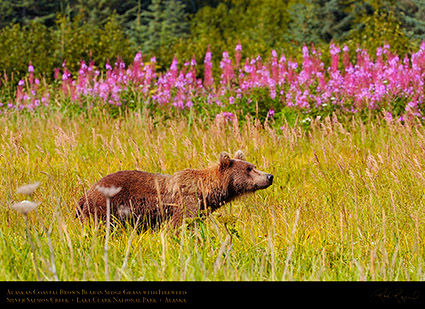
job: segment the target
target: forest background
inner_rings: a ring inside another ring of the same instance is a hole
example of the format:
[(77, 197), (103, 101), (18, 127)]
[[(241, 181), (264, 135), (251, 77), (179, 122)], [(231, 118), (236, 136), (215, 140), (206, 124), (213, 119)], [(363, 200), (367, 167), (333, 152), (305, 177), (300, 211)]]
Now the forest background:
[[(60, 1), (36, 0), (7, 1), (1, 0), (0, 5), (0, 70), (16, 82), (28, 72), (28, 65), (31, 61), (36, 74), (43, 74), (48, 81), (53, 79), (54, 69), (60, 67), (65, 59), (68, 70), (74, 72), (79, 70), (81, 59), (94, 61), (102, 69), (109, 58), (113, 62), (118, 55), (128, 64), (139, 50), (146, 60), (155, 55), (159, 71), (167, 69), (175, 55), (178, 59), (191, 59), (194, 55), (200, 64), (209, 46), (213, 55), (213, 62), (219, 63), (223, 51), (232, 51), (239, 42), (243, 47), (243, 57), (258, 55), (269, 55), (272, 50), (300, 59), (302, 45), (314, 44), (315, 48), (328, 50), (330, 42), (346, 44), (352, 52), (358, 47), (365, 48), (373, 55), (375, 49), (389, 43), (393, 52), (403, 55), (417, 49), (425, 35), (425, 0), (380, 0), (376, 1), (362, 0), (219, 0), (154, 0), (150, 1), (136, 0), (125, 1), (85, 0)], [(213, 73), (218, 74), (219, 66), (215, 64)], [(198, 74), (202, 74), (203, 68), (199, 65)]]

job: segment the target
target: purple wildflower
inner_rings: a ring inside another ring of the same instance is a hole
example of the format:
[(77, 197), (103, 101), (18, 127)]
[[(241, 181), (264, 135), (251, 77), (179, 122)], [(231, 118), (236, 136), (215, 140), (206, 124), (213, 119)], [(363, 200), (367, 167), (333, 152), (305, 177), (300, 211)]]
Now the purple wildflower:
[(274, 118), (275, 113), (276, 112), (272, 109), (271, 108), (268, 112), (268, 117), (272, 118), (273, 116)]

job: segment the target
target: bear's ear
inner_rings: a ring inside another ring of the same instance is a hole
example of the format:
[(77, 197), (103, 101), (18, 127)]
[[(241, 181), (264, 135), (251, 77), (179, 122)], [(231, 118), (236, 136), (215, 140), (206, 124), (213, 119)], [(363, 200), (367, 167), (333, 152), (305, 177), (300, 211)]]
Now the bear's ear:
[(246, 161), (246, 157), (244, 153), (240, 150), (238, 150), (235, 154), (234, 158), (237, 159), (241, 160)]
[(219, 158), (220, 169), (225, 169), (230, 166), (231, 161), (230, 154), (224, 151), (220, 153)]

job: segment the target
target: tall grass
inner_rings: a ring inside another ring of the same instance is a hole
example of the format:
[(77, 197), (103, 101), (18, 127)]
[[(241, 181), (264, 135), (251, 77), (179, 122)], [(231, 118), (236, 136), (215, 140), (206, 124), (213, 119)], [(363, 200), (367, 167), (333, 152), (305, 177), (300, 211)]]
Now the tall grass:
[[(117, 119), (100, 116), (68, 118), (57, 113), (46, 116), (34, 117), (0, 118), (0, 280), (67, 280), (396, 280), (424, 280), (424, 203), (425, 129), (420, 123), (383, 120), (365, 124), (355, 119), (343, 124), (332, 118), (312, 123), (308, 132), (297, 126), (284, 125), (278, 130), (249, 118), (242, 124), (237, 123), (179, 119), (167, 120), (140, 115)], [(241, 148), (258, 168), (275, 175), (275, 183), (267, 189), (242, 198), (222, 208), (203, 221), (194, 221), (179, 233), (163, 229), (138, 233), (128, 226), (115, 226), (107, 238), (105, 225), (82, 226), (75, 217), (74, 209), (78, 198), (98, 179), (117, 170), (138, 169), (152, 172), (171, 173), (184, 168), (202, 168), (214, 162), (219, 152), (225, 150), (233, 153)], [(36, 210), (24, 217), (10, 206), (26, 198), (16, 191), (22, 184), (41, 182), (29, 199), (41, 203)]]

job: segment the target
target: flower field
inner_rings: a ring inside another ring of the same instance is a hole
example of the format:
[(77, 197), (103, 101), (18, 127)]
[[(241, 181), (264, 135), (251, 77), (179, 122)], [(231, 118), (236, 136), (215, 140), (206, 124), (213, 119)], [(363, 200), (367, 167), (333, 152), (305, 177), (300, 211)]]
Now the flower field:
[[(129, 66), (119, 58), (113, 63), (107, 62), (105, 68), (98, 68), (94, 62), (81, 61), (79, 72), (69, 72), (64, 60), (62, 67), (55, 70), (53, 84), (47, 84), (46, 80), (34, 75), (34, 68), (30, 63), (27, 76), (19, 81), (17, 86), (10, 85), (8, 90), (3, 89), (0, 97), (1, 113), (12, 113), (25, 110), (31, 112), (43, 108), (65, 109), (69, 108), (90, 110), (95, 107), (113, 106), (127, 109), (147, 107), (153, 111), (203, 109), (209, 109), (216, 116), (231, 120), (235, 113), (254, 114), (260, 109), (261, 116), (278, 117), (283, 110), (291, 109), (301, 114), (306, 121), (310, 121), (312, 117), (328, 115), (334, 112), (345, 114), (367, 114), (371, 112), (385, 112), (386, 118), (403, 120), (406, 115), (423, 118), (425, 59), (425, 42), (416, 53), (402, 57), (391, 52), (388, 45), (378, 48), (376, 54), (372, 55), (366, 50), (349, 51), (347, 46), (339, 46), (331, 43), (327, 57), (313, 47), (304, 46), (298, 61), (273, 52), (264, 61), (261, 56), (242, 58), (242, 47), (239, 43), (235, 49), (233, 58), (224, 50), (218, 72), (214, 78), (211, 52), (207, 50), (202, 66), (194, 58), (189, 61), (180, 61), (175, 56), (168, 70), (157, 70), (155, 56), (147, 61), (138, 52)], [(2, 84), (8, 85), (6, 75)], [(197, 73), (201, 68), (202, 74)]]

